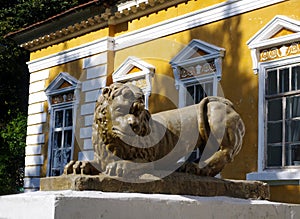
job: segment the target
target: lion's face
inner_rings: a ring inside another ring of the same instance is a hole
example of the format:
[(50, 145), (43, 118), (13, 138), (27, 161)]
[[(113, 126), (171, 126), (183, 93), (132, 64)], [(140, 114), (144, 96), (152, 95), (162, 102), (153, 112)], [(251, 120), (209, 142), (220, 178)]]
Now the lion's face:
[(142, 136), (149, 134), (150, 130), (149, 123), (150, 117), (150, 113), (145, 109), (143, 92), (138, 88), (130, 84), (114, 84), (109, 87), (103, 90), (103, 96), (108, 98), (109, 103), (107, 106), (107, 113), (110, 118), (109, 132), (114, 136), (118, 136), (120, 139), (124, 136), (133, 136), (137, 135)]

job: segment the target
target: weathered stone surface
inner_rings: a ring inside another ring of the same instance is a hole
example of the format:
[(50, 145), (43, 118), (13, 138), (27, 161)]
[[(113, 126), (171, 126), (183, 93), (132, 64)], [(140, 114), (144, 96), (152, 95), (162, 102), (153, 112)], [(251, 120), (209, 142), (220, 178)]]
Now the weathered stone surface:
[[(74, 190), (78, 191), (87, 190), (93, 190), (107, 192), (127, 192), (150, 193), (170, 194), (204, 196), (225, 196), (248, 199), (269, 199), (269, 186), (265, 183), (255, 181), (233, 180), (227, 180), (210, 177), (206, 177), (176, 172), (162, 179), (158, 179), (154, 181), (142, 183), (131, 183), (120, 181), (120, 178), (116, 177), (108, 177), (101, 174), (96, 176), (80, 175), (64, 175), (57, 177), (42, 178), (41, 181), (40, 190), (44, 191), (67, 190)], [(156, 176), (146, 175), (145, 179), (149, 180), (149, 178)]]

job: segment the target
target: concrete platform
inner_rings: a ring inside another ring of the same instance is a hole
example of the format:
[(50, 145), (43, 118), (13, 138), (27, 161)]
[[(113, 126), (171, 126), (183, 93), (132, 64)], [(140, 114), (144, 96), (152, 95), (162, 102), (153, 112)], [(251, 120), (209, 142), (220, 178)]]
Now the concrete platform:
[(96, 191), (77, 191), (65, 190), (63, 191), (41, 191), (16, 195), (0, 196), (0, 218), (20, 219), (24, 218), (37, 219), (51, 219), (55, 218), (60, 219), (95, 219), (93, 218), (118, 219), (120, 218), (129, 219), (141, 218), (146, 219), (155, 219), (159, 218), (168, 219), (188, 219), (199, 218), (203, 219), (210, 218), (241, 218), (245, 219), (249, 218), (300, 218), (300, 205), (270, 202), (265, 200), (256, 200), (242, 199), (218, 196), (219, 197), (207, 197), (174, 195), (151, 194), (133, 193), (115, 193)]
[(75, 175), (64, 175), (56, 177), (52, 177), (42, 178), (40, 184), (40, 190), (43, 191), (72, 190), (78, 191), (89, 190), (107, 192), (124, 192), (158, 194), (173, 194), (182, 195), (205, 196), (225, 196), (237, 198), (266, 199), (268, 200), (270, 196), (269, 187), (266, 183), (255, 181), (238, 180), (220, 179), (213, 177), (195, 176), (197, 175), (175, 172), (162, 179), (150, 175), (143, 176), (143, 180), (139, 181), (139, 183), (132, 183), (124, 182), (122, 178), (114, 177), (109, 177), (102, 174), (94, 176), (77, 174)]

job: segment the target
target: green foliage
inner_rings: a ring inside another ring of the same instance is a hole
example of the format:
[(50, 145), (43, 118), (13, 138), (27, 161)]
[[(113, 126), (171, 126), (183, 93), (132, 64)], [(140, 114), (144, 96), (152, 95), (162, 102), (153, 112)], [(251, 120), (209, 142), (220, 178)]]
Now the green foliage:
[(24, 164), (25, 154), (25, 145), (26, 134), (27, 118), (24, 113), (19, 112), (15, 112), (11, 120), (7, 123), (5, 127), (0, 130), (1, 141), (0, 142), (0, 195), (21, 192), (23, 187)]
[(26, 133), (26, 121), (28, 97), (29, 73), (26, 63), (29, 59), (29, 53), (18, 47), (15, 43), (8, 39), (4, 38), (5, 35), (24, 27), (48, 18), (61, 12), (91, 0), (71, 0), (67, 1), (63, 0), (1, 0), (0, 9), (0, 116), (0, 194), (6, 194), (18, 192), (22, 186), (22, 181), (24, 169), (24, 153)]

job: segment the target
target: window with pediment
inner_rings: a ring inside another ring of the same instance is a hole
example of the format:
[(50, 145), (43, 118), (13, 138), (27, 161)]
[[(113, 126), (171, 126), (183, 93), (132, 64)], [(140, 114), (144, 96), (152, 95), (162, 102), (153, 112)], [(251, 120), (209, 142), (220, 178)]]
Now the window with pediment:
[(129, 56), (126, 60), (125, 60), (117, 70), (112, 74), (113, 82), (127, 83), (131, 83), (137, 86), (142, 89), (143, 92), (145, 97), (145, 105), (146, 109), (148, 109), (149, 99), (152, 89), (152, 81), (151, 81), (155, 71), (155, 67), (146, 62), (136, 57)]
[(217, 95), (217, 83), (221, 80), (222, 72), (222, 58), (224, 57), (225, 51), (224, 49), (200, 40), (194, 39), (173, 58), (170, 62), (172, 66), (175, 80), (175, 85), (179, 92), (179, 107), (183, 107), (189, 105), (199, 103), (204, 97), (209, 96)]
[(75, 91), (79, 81), (67, 73), (62, 72), (51, 82), (45, 91), (48, 99), (48, 105), (50, 116), (50, 120), (48, 154), (48, 161), (47, 174), (50, 176), (57, 176), (62, 174), (65, 165), (73, 158), (74, 140), (74, 124), (75, 112), (74, 108), (76, 99), (75, 95), (77, 95)]
[(251, 50), (253, 62), (253, 67), (254, 73), (259, 75), (259, 99), (258, 120), (259, 126), (258, 135), (259, 139), (258, 146), (258, 172), (247, 174), (248, 179), (256, 179), (261, 180), (294, 182), (299, 183), (300, 178), (300, 174), (295, 174), (291, 172), (293, 169), (299, 172), (300, 162), (300, 40), (300, 22), (284, 16), (276, 16), (252, 38), (248, 41), (248, 45)]
[[(201, 100), (207, 96), (217, 96), (218, 90), (218, 83), (221, 79), (222, 75), (222, 60), (225, 53), (224, 49), (200, 40), (194, 39), (173, 58), (170, 62), (172, 67), (175, 80), (175, 85), (179, 92), (179, 99), (178, 103), (179, 107), (183, 107), (199, 103)], [(192, 161), (198, 160), (200, 157), (200, 151), (197, 149), (192, 153), (188, 159)]]

